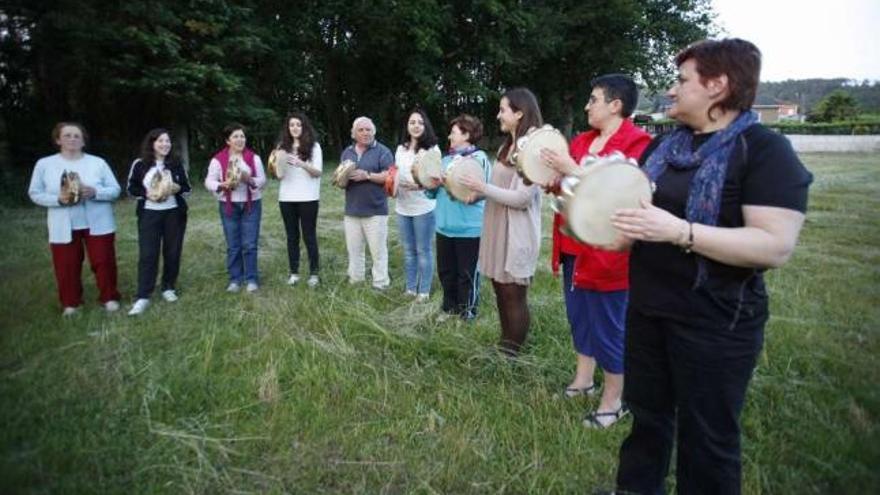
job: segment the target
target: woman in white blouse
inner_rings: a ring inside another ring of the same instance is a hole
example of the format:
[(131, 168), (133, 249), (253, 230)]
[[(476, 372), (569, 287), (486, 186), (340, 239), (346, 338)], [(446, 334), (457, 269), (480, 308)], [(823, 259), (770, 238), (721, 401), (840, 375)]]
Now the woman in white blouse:
[[(37, 162), (30, 181), (29, 196), (34, 203), (47, 208), (47, 221), (50, 247), (59, 296), (65, 317), (76, 314), (82, 303), (83, 290), (81, 277), (83, 258), (87, 254), (99, 290), (99, 301), (109, 313), (118, 310), (120, 295), (117, 289), (117, 268), (115, 250), (115, 221), (112, 204), (119, 196), (121, 189), (110, 167), (102, 158), (83, 152), (88, 136), (84, 127), (77, 122), (60, 122), (53, 128), (52, 139), (59, 149), (58, 153), (42, 158)], [(62, 176), (72, 172), (77, 173), (80, 185), (79, 194), (69, 195), (62, 190)]]
[(432, 243), (435, 231), (435, 219), (434, 212), (436, 201), (427, 197), (424, 191), (413, 179), (412, 168), (417, 153), (422, 150), (436, 149), (438, 140), (426, 113), (417, 107), (410, 112), (402, 133), (402, 140), (396, 150), (395, 161), (398, 168), (398, 178), (399, 182), (396, 205), (396, 210), (401, 241), (404, 251), (404, 264), (406, 280), (406, 294), (421, 302), (429, 299), (434, 270), (432, 248)]
[(320, 183), (323, 162), (321, 149), (313, 126), (303, 113), (293, 112), (287, 116), (282, 126), (278, 148), (286, 152), (286, 162), (277, 164), (276, 167), (284, 167), (284, 172), (280, 183), (279, 196), (279, 205), (287, 236), (287, 249), (289, 265), (288, 285), (295, 285), (300, 279), (299, 271), (300, 259), (300, 236), (302, 235), (309, 258), (309, 287), (315, 287), (319, 282), (320, 262), (316, 228), (319, 207)]

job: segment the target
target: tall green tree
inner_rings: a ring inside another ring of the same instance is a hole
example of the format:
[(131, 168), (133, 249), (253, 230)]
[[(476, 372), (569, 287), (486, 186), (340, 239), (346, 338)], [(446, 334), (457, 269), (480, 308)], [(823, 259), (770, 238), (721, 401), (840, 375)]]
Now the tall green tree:
[(823, 98), (819, 102), (809, 116), (810, 120), (816, 122), (830, 122), (848, 120), (857, 117), (859, 113), (859, 107), (855, 98), (849, 92), (842, 90), (836, 90)]
[(349, 123), (358, 115), (371, 115), (380, 127), (380, 139), (391, 145), (397, 138), (406, 112), (414, 105), (424, 106), (443, 136), (447, 120), (464, 111), (483, 118), (489, 136), (497, 136), (495, 117), (499, 95), (506, 88), (523, 85), (536, 91), (547, 121), (570, 131), (581, 124), (588, 80), (600, 73), (627, 72), (649, 87), (661, 86), (672, 72), (669, 60), (675, 51), (706, 34), (711, 21), (708, 0), (450, 0), (304, 0), (295, 2), (276, 0), (7, 0), (0, 9), (0, 100), (10, 153), (31, 164), (37, 149), (46, 151), (45, 134), (51, 122), (63, 119), (80, 119), (92, 130), (93, 148), (124, 170), (145, 130), (160, 125), (175, 128), (178, 143), (189, 143), (196, 157), (203, 158), (221, 144), (217, 131), (231, 119), (248, 125), (250, 142), (263, 154), (273, 145), (284, 113), (296, 107), (311, 116), (331, 157), (349, 141)]

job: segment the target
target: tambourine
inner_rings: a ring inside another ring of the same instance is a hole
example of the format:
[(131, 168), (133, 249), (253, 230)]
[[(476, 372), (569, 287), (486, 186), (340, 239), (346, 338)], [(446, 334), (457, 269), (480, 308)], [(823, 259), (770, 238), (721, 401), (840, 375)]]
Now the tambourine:
[(530, 130), (527, 134), (516, 141), (516, 150), (512, 157), (519, 175), (524, 179), (527, 184), (535, 183), (541, 186), (546, 186), (560, 177), (560, 173), (548, 166), (540, 153), (543, 148), (551, 149), (559, 154), (568, 154), (568, 144), (562, 133), (548, 124), (540, 128)]
[(230, 160), (227, 168), (225, 180), (229, 186), (229, 190), (235, 189), (238, 185), (241, 179), (241, 171), (240, 160), (237, 158)]
[(332, 184), (338, 188), (345, 189), (348, 185), (351, 173), (355, 170), (356, 166), (355, 162), (351, 160), (345, 160), (339, 164), (335, 170), (331, 178)]
[(152, 177), (149, 184), (146, 195), (149, 200), (156, 202), (161, 202), (177, 192), (180, 188), (174, 182), (170, 171), (166, 169), (155, 173)]
[(551, 202), (552, 209), (563, 216), (565, 221), (564, 232), (584, 243), (600, 246), (612, 244), (620, 233), (611, 225), (611, 216), (619, 208), (638, 208), (642, 199), (650, 202), (655, 187), (645, 172), (633, 161), (627, 159), (619, 152), (603, 158), (588, 157), (583, 164), (577, 176), (568, 176), (562, 180), (560, 185), (562, 193)]
[(461, 178), (466, 176), (475, 177), (482, 177), (484, 173), (481, 163), (472, 157), (458, 155), (452, 161), (446, 169), (445, 186), (450, 195), (459, 201), (466, 202), (473, 196), (474, 192), (469, 188), (465, 186), (461, 183)]
[(428, 189), (432, 189), (436, 188), (434, 179), (440, 179), (442, 167), (442, 157), (438, 148), (433, 148), (429, 150), (421, 150), (417, 153), (412, 166), (412, 174), (414, 182), (421, 187)]
[(283, 179), (287, 166), (287, 152), (282, 149), (275, 149), (269, 154), (267, 168), (270, 176), (279, 179)]
[(392, 197), (396, 197), (398, 193), (399, 170), (396, 165), (392, 165), (387, 171), (386, 178), (384, 184), (384, 190), (387, 196)]
[(81, 198), (81, 181), (78, 173), (74, 171), (70, 171), (64, 170), (61, 176), (60, 183), (60, 194), (59, 196), (64, 204), (75, 204), (79, 202)]

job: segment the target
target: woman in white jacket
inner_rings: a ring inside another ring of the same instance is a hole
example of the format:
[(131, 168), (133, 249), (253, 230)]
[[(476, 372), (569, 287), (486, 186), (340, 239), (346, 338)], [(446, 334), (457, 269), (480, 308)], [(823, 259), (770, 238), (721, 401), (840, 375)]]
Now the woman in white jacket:
[[(118, 310), (120, 295), (117, 289), (117, 270), (115, 250), (115, 222), (112, 205), (122, 190), (108, 164), (101, 158), (83, 152), (88, 136), (84, 126), (75, 122), (59, 122), (52, 130), (52, 139), (59, 149), (58, 153), (42, 158), (37, 162), (32, 175), (28, 192), (31, 199), (37, 205), (46, 207), (50, 246), (60, 302), (65, 316), (74, 315), (82, 304), (82, 263), (86, 252), (99, 289), (99, 301), (109, 313)], [(73, 193), (62, 187), (63, 176), (68, 177), (70, 183), (78, 184)]]

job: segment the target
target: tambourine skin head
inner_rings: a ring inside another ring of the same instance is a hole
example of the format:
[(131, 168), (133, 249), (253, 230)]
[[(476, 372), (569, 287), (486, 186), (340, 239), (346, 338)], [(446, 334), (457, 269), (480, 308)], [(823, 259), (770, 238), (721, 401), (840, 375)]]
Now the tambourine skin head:
[(456, 157), (446, 169), (446, 176), (444, 185), (452, 198), (467, 203), (474, 193), (460, 182), (462, 177), (466, 176), (478, 177), (482, 175), (483, 170), (479, 162), (469, 157)]
[(517, 150), (514, 161), (518, 170), (522, 171), (522, 176), (531, 183), (546, 186), (559, 178), (560, 174), (549, 166), (541, 156), (541, 150), (545, 148), (552, 150), (559, 154), (568, 154), (568, 144), (564, 136), (557, 130), (547, 125), (539, 129), (533, 129), (527, 135), (517, 139)]
[(284, 150), (276, 149), (270, 154), (268, 162), (268, 167), (270, 175), (278, 179), (283, 179), (287, 166), (287, 154)]
[(434, 178), (438, 180), (441, 176), (442, 164), (442, 156), (438, 148), (432, 148), (428, 150), (420, 150), (416, 155), (412, 168), (413, 181), (421, 187), (427, 189), (436, 189)]
[(651, 201), (652, 195), (651, 182), (643, 170), (631, 164), (621, 157), (607, 157), (596, 161), (570, 190), (571, 196), (564, 202), (564, 215), (566, 224), (576, 239), (588, 244), (600, 246), (612, 244), (620, 234), (611, 224), (611, 217), (616, 210), (623, 208), (638, 208), (643, 200)]
[(347, 187), (351, 173), (356, 167), (355, 161), (345, 160), (339, 164), (335, 170), (331, 178), (331, 182), (337, 187), (344, 190)]

